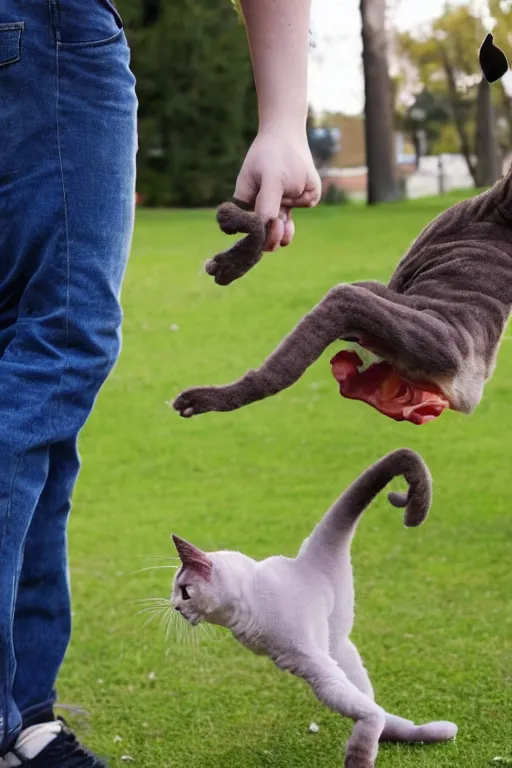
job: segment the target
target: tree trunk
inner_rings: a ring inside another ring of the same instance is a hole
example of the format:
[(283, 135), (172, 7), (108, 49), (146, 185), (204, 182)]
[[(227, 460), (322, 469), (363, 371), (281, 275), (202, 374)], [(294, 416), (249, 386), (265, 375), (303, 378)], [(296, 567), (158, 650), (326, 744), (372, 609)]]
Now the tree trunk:
[(512, 100), (509, 96), (503, 85), (502, 80), (498, 84), (494, 84), (494, 87), (498, 86), (500, 88), (501, 102), (501, 106), (508, 125), (508, 148), (512, 147)]
[(387, 42), (385, 26), (385, 0), (361, 0), (360, 7), (362, 22), (363, 62), (365, 85), (365, 129), (366, 159), (368, 171), (367, 194), (368, 204), (397, 200), (398, 195), (396, 176), (396, 161), (395, 140), (393, 127), (392, 90), (387, 58)]
[(441, 42), (439, 46), (447, 80), (450, 99), (454, 121), (459, 138), (461, 152), (465, 159), (469, 171), (475, 185), (477, 187), (477, 180), (476, 169), (472, 159), (471, 147), (465, 124), (464, 118), (459, 107), (459, 97), (455, 80), (455, 75), (446, 48)]
[(478, 88), (477, 111), (477, 132), (476, 143), (477, 165), (477, 186), (483, 187), (492, 186), (500, 176), (500, 172), (496, 142), (495, 117), (491, 96), (491, 86), (483, 76)]

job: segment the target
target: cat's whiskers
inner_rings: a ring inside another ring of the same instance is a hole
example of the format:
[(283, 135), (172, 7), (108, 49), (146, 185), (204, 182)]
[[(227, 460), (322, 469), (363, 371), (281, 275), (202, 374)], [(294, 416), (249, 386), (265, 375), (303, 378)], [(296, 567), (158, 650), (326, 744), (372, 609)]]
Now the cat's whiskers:
[(169, 606), (162, 618), (162, 624), (166, 641), (168, 641), (172, 638), (179, 644), (188, 646), (193, 645), (197, 645), (199, 641), (199, 634), (192, 625), (170, 607)]
[(155, 609), (151, 612), (146, 620), (143, 625), (143, 628), (147, 626), (155, 620), (162, 616), (165, 612), (166, 608), (160, 607), (162, 608)]
[(137, 612), (137, 615), (141, 615), (158, 611), (158, 612), (162, 612), (166, 610), (168, 606), (160, 605), (154, 605), (152, 606), (148, 606), (144, 608), (143, 608)]
[(197, 646), (202, 642), (214, 642), (225, 638), (219, 635), (218, 628), (201, 621), (195, 624), (189, 622), (173, 608), (169, 598), (163, 597), (146, 597), (131, 602), (141, 607), (136, 614), (145, 617), (143, 628), (157, 620), (163, 631), (166, 642), (173, 640), (178, 644), (189, 646)]
[(137, 604), (151, 602), (169, 603), (169, 598), (167, 597), (149, 597), (145, 598), (141, 598), (133, 601), (131, 602)]
[(182, 632), (182, 643), (188, 647), (193, 646), (197, 646), (199, 641), (199, 633), (194, 626), (187, 622), (181, 622)]
[(177, 564), (172, 564), (170, 565), (157, 565), (145, 567), (131, 572), (132, 575), (137, 574), (148, 571), (155, 570), (164, 569), (168, 569), (179, 570), (180, 566)]
[(148, 618), (143, 625), (143, 628), (147, 627), (150, 624), (157, 619), (162, 615), (161, 611), (155, 613)]
[(162, 622), (162, 625), (164, 629), (165, 640), (168, 641), (170, 635), (172, 631), (175, 620), (175, 615), (172, 610), (168, 609), (166, 612)]
[(136, 615), (142, 615), (146, 620), (144, 621), (143, 628), (144, 628), (164, 614), (169, 608), (169, 599), (159, 597), (155, 598), (145, 598), (131, 602), (139, 606), (142, 606)]

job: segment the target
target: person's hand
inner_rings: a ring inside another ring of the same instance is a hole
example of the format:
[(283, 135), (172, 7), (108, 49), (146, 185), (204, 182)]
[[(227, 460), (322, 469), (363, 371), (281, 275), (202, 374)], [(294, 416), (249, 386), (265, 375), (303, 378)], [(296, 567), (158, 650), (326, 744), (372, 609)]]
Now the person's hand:
[(235, 192), (235, 198), (251, 205), (266, 223), (272, 221), (265, 247), (266, 251), (274, 251), (280, 246), (287, 246), (294, 237), (295, 228), (291, 211), (292, 207), (313, 207), (319, 202), (321, 194), (321, 182), (310, 152), (305, 131), (295, 134), (285, 131), (265, 129), (259, 132), (248, 152), (237, 180)]

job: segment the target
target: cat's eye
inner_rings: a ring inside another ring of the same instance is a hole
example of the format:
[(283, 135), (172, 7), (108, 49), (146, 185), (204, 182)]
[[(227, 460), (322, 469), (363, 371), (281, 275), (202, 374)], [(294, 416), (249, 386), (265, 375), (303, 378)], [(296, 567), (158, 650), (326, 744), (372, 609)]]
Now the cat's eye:
[(180, 587), (181, 592), (181, 596), (183, 600), (189, 600), (190, 598), (190, 596), (186, 587)]

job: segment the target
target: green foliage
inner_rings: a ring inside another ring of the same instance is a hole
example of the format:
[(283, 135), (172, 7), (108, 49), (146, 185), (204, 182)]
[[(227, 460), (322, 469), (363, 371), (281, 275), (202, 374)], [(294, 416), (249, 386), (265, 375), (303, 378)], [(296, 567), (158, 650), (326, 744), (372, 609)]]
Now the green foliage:
[(442, 49), (449, 50), (450, 62), (454, 70), (460, 98), (469, 93), (474, 85), (473, 79), (479, 80), (480, 73), (477, 53), (486, 33), (479, 18), (474, 15), (469, 7), (465, 5), (454, 8), (448, 7), (442, 16), (435, 20), (427, 32), (419, 35), (408, 32), (400, 34), (399, 39), (402, 52), (408, 56), (411, 62), (417, 69), (422, 82), (432, 94), (446, 94), (448, 90), (446, 72), (443, 66)]
[(489, 7), (491, 14), (496, 21), (496, 26), (493, 31), (495, 38), (495, 43), (504, 50), (508, 57), (510, 62), (512, 51), (512, 0), (489, 0)]
[[(495, 42), (506, 54), (510, 63), (512, 64), (512, 0), (489, 0), (490, 11), (496, 20), (496, 25), (493, 31)], [(494, 85), (499, 101), (499, 107), (501, 115), (505, 118), (501, 123), (505, 128), (500, 131), (499, 140), (503, 151), (508, 151), (512, 146), (512, 99), (505, 90), (501, 82)]]
[[(460, 137), (452, 120), (438, 127), (439, 129), (431, 144), (431, 149), (434, 154), (456, 154), (460, 152)], [(476, 128), (474, 120), (467, 126), (471, 136), (474, 139)]]
[[(139, 572), (141, 568), (174, 562), (152, 558), (176, 555), (169, 538), (172, 530), (206, 548), (234, 547), (258, 559), (276, 553), (292, 555), (331, 502), (366, 466), (394, 448), (409, 446), (424, 455), (434, 478), (434, 507), (424, 527), (407, 530), (383, 494), (364, 515), (353, 545), (357, 597), (355, 637), (375, 685), (377, 699), (384, 708), (419, 721), (446, 717), (460, 725), (456, 743), (437, 746), (382, 745), (377, 768), (487, 768), (496, 756), (511, 757), (511, 564), (510, 451), (512, 345), (504, 339), (496, 372), (477, 411), (471, 417), (450, 412), (423, 428), (392, 422), (364, 404), (340, 398), (328, 363), (336, 344), (290, 390), (236, 412), (182, 420), (164, 404), (187, 385), (229, 382), (260, 362), (308, 310), (338, 281), (385, 280), (418, 232), (455, 196), (372, 207), (354, 205), (296, 212), (297, 235), (292, 247), (267, 255), (249, 275), (227, 289), (219, 289), (201, 270), (206, 258), (227, 245), (210, 211), (139, 211), (131, 260), (123, 293), (125, 316), (123, 353), (81, 438), (82, 469), (71, 518), (70, 543), (75, 632), (59, 686), (59, 701), (84, 707), (92, 716), (87, 729), (71, 714), (85, 741), (108, 758), (112, 768), (318, 768), (341, 768), (343, 747), (352, 725), (316, 702), (307, 686), (238, 646), (221, 631), (197, 647), (180, 644), (174, 635), (167, 639), (157, 621), (143, 627), (149, 614), (139, 615), (138, 599), (169, 596), (172, 568)], [(311, 720), (319, 724), (319, 734), (307, 733)]]
[(240, 0), (231, 0), (232, 4), (236, 11), (240, 19), (243, 21), (243, 14)]
[(139, 189), (147, 205), (198, 206), (216, 204), (232, 194), (237, 172), (257, 126), (255, 92), (244, 28), (227, 0), (181, 0), (168, 3), (161, 0), (120, 0), (119, 5), (132, 51), (132, 67), (137, 78), (140, 141), (138, 163)]
[[(397, 35), (401, 52), (408, 65), (415, 71), (424, 90), (450, 120), (436, 118), (430, 112), (421, 128), (426, 130), (432, 152), (463, 152), (471, 171), (475, 171), (472, 157), (475, 152), (477, 91), (481, 76), (477, 54), (486, 32), (481, 20), (468, 4), (455, 7), (447, 6), (442, 16), (434, 21), (429, 29), (421, 34), (408, 32)], [(492, 89), (491, 93), (497, 117), (503, 118), (508, 130), (502, 131), (500, 138), (503, 150), (512, 143), (512, 110), (502, 85), (498, 83)], [(511, 14), (507, 12), (505, 7), (510, 0), (491, 0), (490, 5), (497, 22), (495, 33), (497, 43), (507, 50), (507, 43), (512, 42), (512, 27)]]
[[(436, 152), (436, 148), (444, 135), (448, 132), (451, 136), (451, 129), (453, 125), (450, 121), (450, 111), (445, 98), (438, 94), (434, 95), (425, 88), (417, 96), (412, 106), (407, 109), (397, 110), (396, 121), (397, 126), (411, 136), (413, 140), (419, 140), (417, 131), (421, 129), (424, 133), (427, 141), (427, 152)], [(459, 142), (457, 137), (452, 150), (445, 149), (441, 151), (459, 152)], [(416, 117), (419, 110), (423, 115), (419, 122)]]

